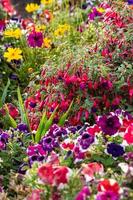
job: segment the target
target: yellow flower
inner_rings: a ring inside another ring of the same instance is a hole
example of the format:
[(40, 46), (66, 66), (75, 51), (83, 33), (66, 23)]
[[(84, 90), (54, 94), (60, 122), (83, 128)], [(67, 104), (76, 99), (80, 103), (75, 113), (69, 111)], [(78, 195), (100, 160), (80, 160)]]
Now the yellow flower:
[(100, 7), (96, 9), (98, 10), (97, 11), (101, 13), (104, 13), (105, 11), (106, 10), (101, 7)]
[(30, 3), (26, 5), (25, 10), (29, 13), (31, 13), (37, 11), (39, 9), (39, 5), (35, 3)]
[(65, 25), (59, 25), (57, 29), (55, 30), (54, 35), (56, 36), (60, 36), (64, 35), (64, 33), (70, 30), (70, 26), (67, 24), (63, 24)]
[(20, 29), (18, 28), (14, 29), (9, 29), (4, 31), (4, 36), (6, 37), (10, 37), (18, 39), (21, 37), (22, 33)]
[(32, 67), (28, 68), (28, 73), (32, 73), (34, 71)]
[(4, 58), (6, 58), (8, 62), (11, 62), (13, 60), (18, 60), (22, 59), (22, 54), (21, 56), (22, 52), (20, 48), (11, 48), (10, 46), (4, 54)]
[(36, 32), (46, 31), (44, 30), (46, 30), (46, 26), (44, 25), (36, 25), (35, 28)]
[(51, 47), (51, 39), (50, 39), (46, 37), (45, 39), (44, 37), (43, 43), (44, 47), (49, 48)]
[(47, 5), (54, 3), (53, 2), (53, 0), (41, 0), (41, 3)]

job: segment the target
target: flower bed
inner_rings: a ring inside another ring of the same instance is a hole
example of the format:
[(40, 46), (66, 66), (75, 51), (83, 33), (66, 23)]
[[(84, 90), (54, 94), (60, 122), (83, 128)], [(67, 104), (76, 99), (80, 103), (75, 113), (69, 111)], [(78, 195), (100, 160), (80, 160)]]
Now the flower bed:
[(100, 0), (86, 1), (64, 1), (42, 0), (40, 4), (34, 3), (28, 3), (25, 8), (27, 19), (17, 15), (11, 16), (17, 13), (9, 2), (11, 1), (3, 0), (2, 5), (7, 13), (0, 11), (0, 60), (2, 64), (0, 67), (0, 199), (53, 200), (128, 200), (133, 199), (133, 185), (132, 181), (133, 177), (133, 72), (132, 21), (133, 1), (111, 1), (101, 2)]

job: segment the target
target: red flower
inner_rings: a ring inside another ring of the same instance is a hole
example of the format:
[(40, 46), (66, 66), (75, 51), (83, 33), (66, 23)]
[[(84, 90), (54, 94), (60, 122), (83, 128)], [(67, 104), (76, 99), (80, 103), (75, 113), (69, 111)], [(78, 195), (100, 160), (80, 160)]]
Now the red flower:
[(13, 118), (17, 118), (19, 114), (19, 111), (18, 110), (13, 104), (9, 103), (8, 105), (9, 113)]
[(39, 190), (35, 189), (36, 190), (33, 190), (31, 195), (26, 199), (28, 200), (41, 200), (40, 193), (43, 191)]
[(45, 184), (49, 184), (52, 185), (53, 183), (54, 175), (53, 170), (53, 166), (49, 164), (46, 164), (42, 166), (38, 169), (38, 174), (40, 178)]
[(129, 145), (133, 144), (133, 123), (127, 128), (126, 133), (124, 136), (124, 138)]
[(101, 131), (100, 127), (96, 124), (95, 125), (88, 128), (87, 128), (86, 132), (87, 131), (90, 135), (95, 136), (95, 134), (100, 132)]
[(61, 185), (59, 184), (66, 184), (68, 181), (68, 175), (70, 171), (70, 169), (65, 166), (58, 166), (58, 167), (54, 169), (54, 185), (59, 186)]
[(103, 171), (104, 169), (102, 164), (95, 162), (91, 162), (93, 163), (90, 163), (84, 166), (84, 167), (81, 173), (84, 175), (87, 181), (90, 181), (94, 179), (94, 175), (100, 173), (98, 174), (103, 173)]
[(101, 181), (100, 181), (98, 185), (98, 191), (103, 192), (107, 191), (111, 191), (118, 194), (120, 189), (119, 185), (118, 184), (115, 180), (111, 179), (105, 179)]

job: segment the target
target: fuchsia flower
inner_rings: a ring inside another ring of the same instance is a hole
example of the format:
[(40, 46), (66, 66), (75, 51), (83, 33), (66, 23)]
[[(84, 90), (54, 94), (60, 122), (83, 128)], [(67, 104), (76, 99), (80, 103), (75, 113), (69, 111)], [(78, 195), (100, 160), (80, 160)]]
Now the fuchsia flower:
[(28, 40), (27, 38), (29, 46), (32, 47), (41, 47), (43, 43), (43, 34), (40, 32), (34, 32), (36, 31), (33, 32), (28, 35)]
[(14, 118), (17, 118), (19, 114), (19, 112), (17, 108), (11, 104), (8, 104), (8, 107), (10, 115)]
[(86, 165), (84, 165), (82, 170), (81, 174), (83, 174), (87, 182), (93, 180), (95, 176), (95, 174), (102, 174), (104, 170), (104, 168), (102, 164), (95, 162), (91, 162), (93, 163), (90, 163)]

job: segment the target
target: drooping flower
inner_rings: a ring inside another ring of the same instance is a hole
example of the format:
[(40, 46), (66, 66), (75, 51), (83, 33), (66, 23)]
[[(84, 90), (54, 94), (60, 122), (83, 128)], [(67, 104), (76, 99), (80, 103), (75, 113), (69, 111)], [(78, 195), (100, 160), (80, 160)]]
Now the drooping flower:
[(101, 128), (104, 133), (108, 135), (113, 135), (118, 131), (121, 126), (120, 122), (118, 117), (114, 115), (115, 116), (103, 116), (99, 118), (97, 122), (98, 124)]
[(20, 48), (12, 48), (10, 46), (4, 54), (4, 58), (8, 59), (7, 60), (7, 62), (10, 62), (14, 60), (18, 60), (22, 59), (22, 54), (21, 56), (22, 52)]
[(41, 47), (43, 43), (43, 36), (42, 32), (33, 32), (29, 34), (28, 37), (28, 43), (30, 47)]
[(30, 3), (26, 5), (25, 10), (29, 13), (31, 13), (37, 11), (39, 9), (39, 5), (35, 3)]
[(18, 109), (13, 105), (14, 104), (9, 103), (7, 105), (9, 112), (9, 113), (14, 119), (18, 117), (19, 113)]
[(21, 37), (22, 33), (20, 29), (18, 28), (14, 29), (8, 29), (4, 31), (4, 36), (8, 38), (14, 38), (19, 39)]
[(120, 145), (115, 143), (111, 143), (107, 145), (107, 152), (113, 156), (113, 157), (117, 157), (121, 156), (125, 153), (124, 148)]

